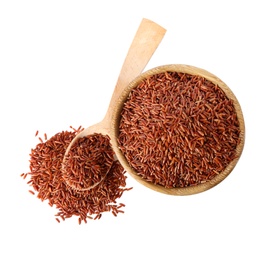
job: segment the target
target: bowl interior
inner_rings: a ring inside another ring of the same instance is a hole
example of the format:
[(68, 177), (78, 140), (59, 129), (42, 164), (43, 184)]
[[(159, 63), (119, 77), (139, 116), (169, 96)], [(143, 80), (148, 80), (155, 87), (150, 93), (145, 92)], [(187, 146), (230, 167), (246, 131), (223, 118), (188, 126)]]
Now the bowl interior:
[[(136, 180), (143, 185), (155, 191), (172, 195), (189, 195), (199, 193), (207, 190), (218, 184), (228, 176), (234, 168), (240, 157), (244, 146), (245, 130), (244, 119), (240, 105), (237, 99), (229, 87), (217, 77), (211, 73), (207, 71), (193, 66), (177, 64), (173, 64), (171, 65), (166, 65), (157, 67), (149, 70), (143, 73), (132, 81), (125, 89), (120, 97), (118, 102), (114, 109), (112, 119), (110, 133), (112, 145), (118, 159), (127, 172)], [(224, 170), (209, 181), (197, 185), (180, 188), (166, 188), (160, 185), (153, 184), (152, 182), (147, 181), (138, 175), (134, 169), (130, 165), (120, 149), (117, 141), (119, 133), (119, 125), (121, 118), (121, 114), (124, 104), (133, 88), (137, 86), (142, 80), (150, 76), (167, 71), (176, 72), (180, 72), (188, 74), (201, 76), (219, 86), (225, 93), (228, 98), (232, 100), (235, 108), (239, 123), (240, 129), (239, 142), (236, 148), (236, 158), (230, 162)]]

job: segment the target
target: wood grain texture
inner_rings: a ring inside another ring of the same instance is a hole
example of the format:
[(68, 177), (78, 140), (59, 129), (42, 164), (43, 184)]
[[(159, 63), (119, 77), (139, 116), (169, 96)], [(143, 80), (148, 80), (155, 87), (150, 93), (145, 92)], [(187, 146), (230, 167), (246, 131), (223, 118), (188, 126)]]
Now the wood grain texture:
[[(118, 101), (115, 105), (111, 123), (110, 135), (113, 147), (119, 160), (128, 173), (136, 180), (143, 185), (155, 191), (171, 195), (187, 195), (196, 194), (207, 190), (215, 186), (225, 179), (232, 171), (236, 165), (243, 151), (245, 139), (245, 125), (241, 107), (236, 97), (229, 87), (221, 80), (216, 76), (209, 72), (203, 69), (188, 65), (174, 64), (156, 67), (145, 72), (133, 80), (124, 90)], [(119, 130), (120, 115), (124, 104), (131, 90), (135, 87), (144, 79), (152, 75), (164, 72), (167, 71), (173, 71), (187, 73), (193, 75), (198, 75), (207, 79), (220, 87), (226, 93), (227, 97), (233, 100), (235, 108), (240, 125), (240, 142), (236, 149), (236, 158), (226, 167), (224, 171), (208, 182), (191, 187), (179, 188), (165, 188), (159, 185), (156, 185), (141, 178), (130, 166), (118, 146), (117, 141)]]

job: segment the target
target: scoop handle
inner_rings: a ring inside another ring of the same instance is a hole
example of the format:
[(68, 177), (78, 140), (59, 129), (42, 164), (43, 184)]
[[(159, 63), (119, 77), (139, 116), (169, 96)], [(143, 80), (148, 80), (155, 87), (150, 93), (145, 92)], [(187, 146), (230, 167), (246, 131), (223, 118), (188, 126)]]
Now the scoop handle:
[[(103, 120), (95, 125), (90, 126), (75, 136), (75, 137), (71, 142), (66, 150), (63, 161), (62, 166), (62, 171), (65, 172), (65, 160), (68, 153), (70, 149), (76, 140), (81, 137), (94, 133), (109, 134), (110, 124), (114, 106), (117, 102), (121, 94), (127, 85), (141, 73), (145, 67), (155, 51), (162, 39), (165, 34), (166, 30), (154, 22), (147, 19), (143, 18), (139, 27), (135, 35), (127, 54), (121, 69), (107, 112)], [(72, 187), (68, 180), (65, 180), (68, 185)]]
[(105, 116), (104, 121), (111, 118), (113, 108), (115, 104), (119, 98), (122, 92), (129, 83), (138, 76), (140, 75), (151, 58), (165, 34), (167, 30), (162, 27), (154, 22), (145, 18), (143, 18), (139, 26), (132, 42), (129, 49), (123, 64), (113, 93), (111, 99), (107, 112)]

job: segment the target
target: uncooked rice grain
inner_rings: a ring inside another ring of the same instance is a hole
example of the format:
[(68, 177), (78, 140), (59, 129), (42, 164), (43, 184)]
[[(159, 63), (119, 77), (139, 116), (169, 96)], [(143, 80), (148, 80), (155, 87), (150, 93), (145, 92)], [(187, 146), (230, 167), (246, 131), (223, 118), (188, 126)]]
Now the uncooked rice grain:
[(150, 76), (144, 80), (132, 89), (123, 107), (120, 120), (118, 142), (120, 148), (131, 167), (145, 180), (168, 188), (188, 187), (207, 182), (223, 171), (231, 161), (236, 158), (236, 148), (240, 140), (240, 127), (233, 100), (229, 99), (219, 86), (200, 76), (168, 71)]
[[(122, 195), (124, 191), (130, 190), (132, 188), (125, 188), (126, 184), (126, 178), (124, 169), (117, 160), (114, 160), (110, 169), (106, 177), (101, 183), (91, 190), (85, 191), (74, 190), (67, 185), (62, 175), (62, 163), (65, 152), (69, 144), (76, 135), (83, 128), (75, 129), (71, 127), (73, 131), (63, 131), (56, 134), (52, 137), (44, 142), (38, 143), (34, 149), (31, 149), (30, 158), (30, 172), (20, 175), (24, 178), (30, 176), (28, 183), (34, 191), (28, 191), (32, 193), (37, 192), (37, 197), (42, 201), (48, 201), (48, 205), (55, 207), (58, 211), (55, 215), (57, 223), (60, 219), (64, 220), (73, 216), (77, 216), (79, 224), (83, 221), (87, 223), (87, 219), (100, 219), (103, 212), (111, 212), (115, 216), (119, 213), (124, 213), (118, 208), (122, 208), (124, 204), (116, 202)], [(103, 137), (107, 140), (107, 137)]]
[(105, 177), (107, 173), (112, 166), (114, 159), (114, 153), (111, 147), (110, 142), (110, 138), (101, 134), (94, 134), (78, 138), (69, 151), (64, 160), (63, 171), (63, 176), (68, 185), (76, 189), (83, 190), (87, 189), (92, 188), (100, 183)]

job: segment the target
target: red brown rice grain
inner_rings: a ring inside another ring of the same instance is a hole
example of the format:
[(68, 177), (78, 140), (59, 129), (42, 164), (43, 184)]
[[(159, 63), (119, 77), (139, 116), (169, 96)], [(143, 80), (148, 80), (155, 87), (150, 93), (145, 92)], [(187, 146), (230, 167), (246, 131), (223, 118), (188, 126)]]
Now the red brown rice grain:
[(67, 183), (72, 187), (76, 189), (82, 190), (86, 189), (91, 188), (98, 184), (103, 180), (107, 173), (110, 169), (114, 160), (114, 153), (111, 147), (109, 137), (105, 136), (101, 134), (94, 134), (77, 139), (75, 143), (74, 143), (64, 161), (64, 167), (63, 176)]
[[(82, 128), (75, 129), (71, 127), (72, 131), (63, 131), (44, 141), (40, 141), (33, 150), (31, 148), (30, 159), (30, 172), (20, 175), (24, 178), (30, 176), (28, 183), (35, 191), (28, 191), (31, 193), (37, 192), (37, 197), (42, 201), (47, 200), (49, 205), (55, 207), (58, 211), (55, 215), (57, 223), (60, 219), (64, 220), (73, 216), (77, 216), (79, 224), (83, 221), (87, 223), (87, 218), (92, 219), (100, 219), (103, 212), (112, 212), (113, 215), (117, 214), (117, 207), (122, 206), (116, 202), (125, 191), (132, 189), (130, 188), (125, 188), (126, 184), (126, 178), (124, 169), (117, 160), (113, 161), (110, 169), (104, 180), (98, 185), (92, 189), (86, 191), (74, 190), (67, 185), (62, 175), (62, 163), (65, 152), (69, 144), (76, 135)], [(107, 151), (111, 157), (111, 152), (107, 146)], [(107, 142), (108, 138), (104, 135), (103, 139)], [(100, 141), (102, 137), (99, 135)]]
[(194, 186), (208, 181), (224, 170), (229, 163), (236, 158), (236, 147), (239, 142), (240, 128), (233, 101), (227, 97), (221, 88), (203, 77), (175, 72), (164, 72), (149, 77), (133, 88), (122, 109), (119, 131), (118, 142), (121, 150), (129, 163), (140, 176), (149, 182), (169, 188)]

